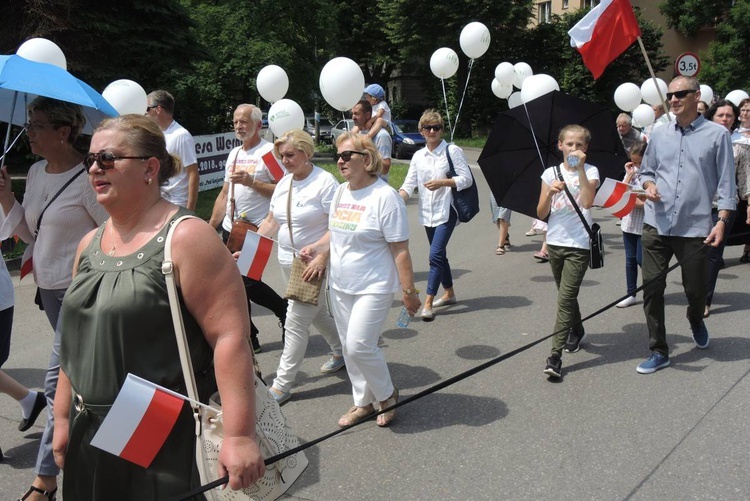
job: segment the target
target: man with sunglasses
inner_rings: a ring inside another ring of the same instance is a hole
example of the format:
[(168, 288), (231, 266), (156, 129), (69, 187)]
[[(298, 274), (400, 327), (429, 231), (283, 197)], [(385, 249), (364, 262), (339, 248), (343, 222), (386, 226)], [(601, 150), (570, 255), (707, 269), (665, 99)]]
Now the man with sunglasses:
[[(640, 177), (646, 200), (642, 240), (643, 254), (644, 310), (649, 331), (651, 355), (636, 368), (638, 373), (649, 374), (670, 365), (669, 351), (666, 339), (664, 295), (666, 276), (662, 276), (674, 255), (681, 263), (683, 287), (688, 300), (687, 315), (695, 344), (700, 350), (709, 346), (709, 335), (703, 320), (706, 298), (707, 262), (707, 245), (718, 246), (723, 239), (729, 215), (735, 208), (735, 192), (734, 163), (730, 135), (725, 128), (706, 120), (696, 109), (702, 95), (697, 79), (679, 76), (670, 82), (667, 97), (676, 121), (653, 130), (641, 167)], [(711, 214), (714, 195), (718, 200), (719, 217), (714, 225)]]
[[(392, 139), (389, 133), (385, 129), (380, 129), (373, 140), (382, 158), (383, 168), (380, 177), (388, 183), (388, 175), (391, 164), (392, 144)], [(358, 128), (361, 134), (368, 134), (367, 123), (370, 119), (372, 115), (372, 105), (364, 99), (357, 102), (351, 111), (353, 120)]]
[(175, 101), (172, 95), (164, 90), (157, 90), (152, 92), (147, 96), (148, 100), (146, 115), (157, 123), (165, 136), (167, 151), (171, 154), (177, 155), (183, 163), (183, 170), (178, 174), (170, 178), (167, 184), (161, 187), (162, 197), (175, 204), (194, 211), (196, 206), (199, 188), (199, 174), (194, 141), (190, 132), (173, 119)]

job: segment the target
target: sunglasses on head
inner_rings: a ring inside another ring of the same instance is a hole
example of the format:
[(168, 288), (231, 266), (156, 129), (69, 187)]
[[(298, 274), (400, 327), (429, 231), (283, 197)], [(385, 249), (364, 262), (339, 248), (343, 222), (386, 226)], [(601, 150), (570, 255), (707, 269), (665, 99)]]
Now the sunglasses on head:
[(347, 150), (340, 153), (334, 153), (333, 158), (336, 163), (340, 158), (347, 162), (351, 160), (353, 154), (361, 155), (363, 156), (367, 154), (366, 152), (355, 151), (351, 150)]
[(689, 94), (694, 93), (698, 91), (697, 89), (690, 89), (686, 90), (682, 90), (673, 92), (666, 92), (667, 100), (671, 100), (673, 96), (679, 99), (683, 99), (684, 98)]
[(147, 160), (151, 156), (116, 156), (112, 153), (108, 152), (104, 152), (94, 153), (90, 152), (85, 155), (83, 162), (87, 172), (95, 162), (98, 164), (100, 169), (105, 170), (109, 170), (115, 167), (115, 161), (122, 159), (134, 159)]
[(421, 127), (423, 131), (439, 131), (443, 129), (442, 125), (425, 125)]

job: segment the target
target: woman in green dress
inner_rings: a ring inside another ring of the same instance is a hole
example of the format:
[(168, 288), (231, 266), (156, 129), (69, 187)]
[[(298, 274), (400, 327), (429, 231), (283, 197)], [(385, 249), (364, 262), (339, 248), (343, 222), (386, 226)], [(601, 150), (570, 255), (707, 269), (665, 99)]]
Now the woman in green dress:
[[(129, 373), (184, 394), (185, 388), (161, 262), (164, 255), (164, 241), (171, 222), (188, 212), (160, 198), (159, 185), (180, 169), (179, 158), (168, 155), (161, 130), (146, 116), (128, 115), (106, 120), (94, 134), (84, 163), (99, 203), (107, 210), (111, 219), (84, 237), (77, 249), (75, 276), (63, 302), (61, 369), (54, 409), (56, 419), (53, 446), (57, 464), (64, 469), (64, 498), (69, 499), (167, 499), (199, 486), (194, 450), (194, 422), (188, 405), (184, 407), (173, 430), (149, 467), (144, 468), (89, 445)], [(219, 476), (229, 475), (229, 488), (236, 489), (250, 486), (264, 474), (263, 458), (255, 441), (253, 360), (248, 341), (250, 330), (243, 285), (234, 260), (213, 231), (204, 221), (189, 218), (176, 228), (173, 238), (173, 255), (191, 356), (201, 399), (205, 401), (217, 387), (221, 391), (224, 416), (225, 438), (219, 457)]]

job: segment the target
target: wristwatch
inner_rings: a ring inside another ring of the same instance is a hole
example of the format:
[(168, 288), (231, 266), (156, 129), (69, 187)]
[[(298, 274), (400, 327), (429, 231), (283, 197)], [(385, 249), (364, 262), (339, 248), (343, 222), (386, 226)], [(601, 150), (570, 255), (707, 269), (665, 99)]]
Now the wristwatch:
[(729, 220), (727, 217), (718, 217), (718, 221), (722, 221), (725, 225), (727, 225)]
[(413, 294), (411, 293), (418, 294), (419, 292), (419, 291), (415, 289), (407, 288), (408, 289), (403, 289), (403, 292), (408, 295)]

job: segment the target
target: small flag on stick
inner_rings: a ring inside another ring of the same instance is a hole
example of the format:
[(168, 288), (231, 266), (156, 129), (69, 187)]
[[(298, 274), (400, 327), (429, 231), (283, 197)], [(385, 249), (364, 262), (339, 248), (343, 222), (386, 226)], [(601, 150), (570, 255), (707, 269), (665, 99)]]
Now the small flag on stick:
[(631, 186), (623, 182), (617, 181), (610, 178), (606, 178), (600, 189), (597, 191), (593, 205), (599, 206), (608, 209), (616, 218), (621, 218), (629, 214), (635, 206), (637, 197), (631, 190)]
[(270, 151), (261, 157), (273, 178), (277, 182), (283, 177), (285, 172), (283, 168), (274, 155), (272, 151)]
[(260, 281), (264, 270), (271, 254), (273, 245), (273, 240), (248, 230), (237, 264), (242, 274), (252, 279)]

